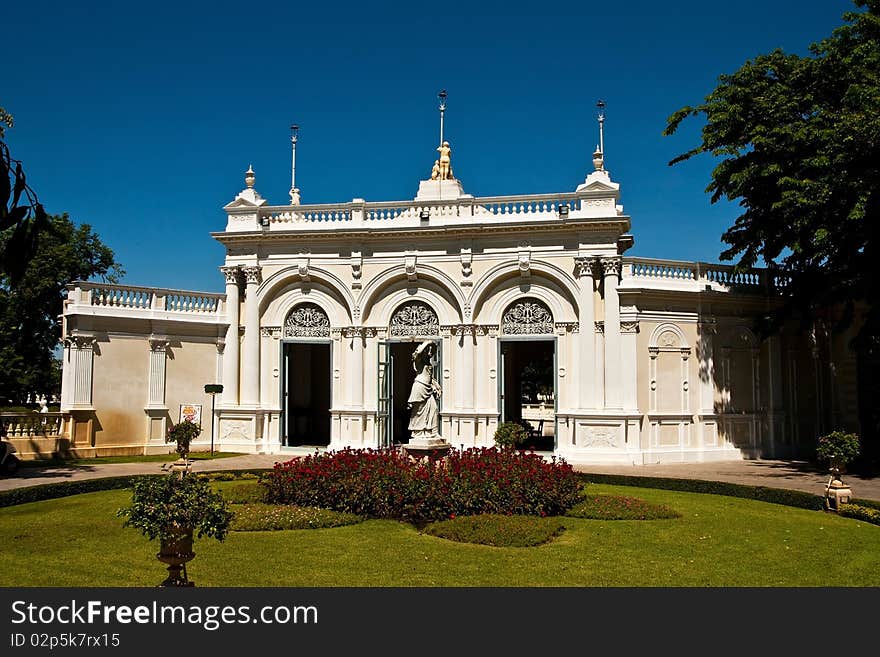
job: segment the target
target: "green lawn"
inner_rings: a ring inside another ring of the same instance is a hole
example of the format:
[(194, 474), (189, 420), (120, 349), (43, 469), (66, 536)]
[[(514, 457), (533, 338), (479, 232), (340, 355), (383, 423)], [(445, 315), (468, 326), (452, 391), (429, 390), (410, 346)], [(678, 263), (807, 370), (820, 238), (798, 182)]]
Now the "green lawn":
[[(880, 527), (833, 515), (738, 498), (591, 484), (589, 492), (623, 494), (670, 506), (683, 515), (678, 519), (642, 521), (605, 521), (565, 518), (566, 531), (548, 544), (531, 548), (501, 548), (457, 543), (423, 534), (408, 524), (375, 520), (333, 529), (232, 533), (224, 543), (206, 539), (195, 541), (196, 559), (189, 564), (189, 577), (202, 586), (880, 586)], [(113, 512), (130, 501), (129, 491), (106, 491), (0, 509), (0, 554), (4, 556), (0, 579), (1, 586), (155, 586), (165, 575), (155, 556), (159, 546), (131, 528), (123, 529)]]

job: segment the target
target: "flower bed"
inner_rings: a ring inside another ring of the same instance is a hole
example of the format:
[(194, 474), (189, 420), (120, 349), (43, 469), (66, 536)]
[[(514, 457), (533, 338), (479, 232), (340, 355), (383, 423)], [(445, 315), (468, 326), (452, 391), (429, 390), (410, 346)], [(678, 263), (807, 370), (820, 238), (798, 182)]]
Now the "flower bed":
[(276, 465), (272, 473), (265, 478), (268, 502), (329, 508), (361, 516), (402, 519), (417, 522), (447, 519), (454, 515), (460, 516), (487, 513), (548, 516), (561, 514), (578, 502), (579, 481), (571, 466), (560, 459), (545, 460), (538, 455), (494, 448), (461, 450), (452, 450), (445, 459), (414, 461), (401, 452), (390, 450), (346, 450), (313, 455)]

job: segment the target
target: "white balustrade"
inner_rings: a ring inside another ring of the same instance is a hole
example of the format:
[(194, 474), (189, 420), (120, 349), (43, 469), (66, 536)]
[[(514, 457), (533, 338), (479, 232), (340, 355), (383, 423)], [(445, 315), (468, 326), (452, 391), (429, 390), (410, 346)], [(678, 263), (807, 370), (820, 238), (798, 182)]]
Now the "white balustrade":
[(0, 436), (4, 436), (8, 439), (48, 436), (62, 436), (64, 419), (67, 414), (56, 412), (42, 413), (32, 412), (30, 413), (0, 413)]
[[(225, 295), (181, 290), (176, 290), (84, 282), (78, 282), (68, 287), (69, 290), (81, 289), (85, 292), (88, 305), (100, 307), (141, 310), (162, 310), (177, 313), (208, 314), (218, 313), (221, 309), (221, 302), (225, 299)], [(80, 300), (73, 294), (69, 294), (68, 300), (75, 304)]]

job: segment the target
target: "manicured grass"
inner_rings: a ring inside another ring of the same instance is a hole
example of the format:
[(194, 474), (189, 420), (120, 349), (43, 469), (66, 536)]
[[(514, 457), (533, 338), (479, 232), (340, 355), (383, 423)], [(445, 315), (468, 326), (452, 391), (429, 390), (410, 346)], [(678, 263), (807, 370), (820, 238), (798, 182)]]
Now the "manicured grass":
[[(66, 459), (55, 459), (24, 461), (20, 462), (22, 467), (77, 467), (104, 464), (133, 463), (172, 462), (179, 458), (176, 453), (166, 454), (118, 456)], [(189, 460), (206, 460), (219, 459), (238, 456), (242, 453), (224, 452), (216, 452), (212, 455), (209, 450), (205, 452), (194, 452), (189, 454)]]
[(680, 514), (666, 505), (653, 504), (640, 499), (627, 496), (602, 494), (598, 495), (586, 494), (583, 501), (568, 511), (566, 515), (579, 518), (605, 520), (650, 520), (679, 518)]
[(562, 532), (565, 528), (563, 519), (559, 517), (545, 517), (514, 515), (480, 514), (480, 515), (460, 517), (427, 525), (424, 530), (426, 534), (458, 542), (488, 545), (498, 547), (532, 547), (546, 543)]
[[(589, 520), (563, 517), (566, 530), (551, 542), (534, 548), (501, 548), (453, 542), (421, 533), (411, 525), (388, 520), (372, 520), (349, 526), (304, 531), (234, 532), (222, 543), (204, 539), (195, 541), (196, 557), (187, 570), (198, 586), (783, 586), (880, 586), (880, 527), (826, 513), (736, 498), (652, 489), (591, 485), (588, 492), (627, 495), (675, 508), (682, 517), (658, 522)], [(14, 506), (0, 509), (0, 553), (6, 557), (0, 573), (0, 586), (155, 586), (165, 575), (155, 556), (158, 546), (133, 529), (123, 528), (114, 511), (130, 501), (130, 490), (112, 490)], [(219, 482), (220, 487), (241, 482)]]
[(317, 529), (337, 527), (359, 523), (364, 519), (354, 515), (320, 508), (258, 503), (231, 504), (234, 517), (231, 527), (232, 531), (265, 531)]

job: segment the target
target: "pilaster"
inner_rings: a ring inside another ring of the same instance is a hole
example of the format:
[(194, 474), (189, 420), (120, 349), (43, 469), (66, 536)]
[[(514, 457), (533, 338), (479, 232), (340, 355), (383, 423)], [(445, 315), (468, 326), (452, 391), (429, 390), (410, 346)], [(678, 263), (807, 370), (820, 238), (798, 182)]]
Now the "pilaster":
[(605, 344), (605, 409), (622, 409), (621, 347), (620, 316), (619, 294), (617, 289), (621, 270), (621, 258), (617, 257), (601, 258), (604, 280), (605, 304), (604, 330)]
[(225, 405), (237, 405), (239, 400), (240, 354), (240, 340), (239, 336), (240, 314), (239, 289), (238, 281), (240, 273), (239, 267), (220, 267), (221, 272), (225, 275), (226, 289), (226, 306), (228, 327), (224, 341), (223, 364), (223, 376), (222, 381), (224, 388), (222, 400)]
[(259, 301), (257, 292), (258, 286), (261, 281), (261, 267), (256, 265), (241, 267), (246, 280), (245, 306), (245, 330), (243, 346), (244, 354), (242, 375), (241, 404), (251, 406), (256, 406), (260, 404), (259, 383), (260, 358)]

